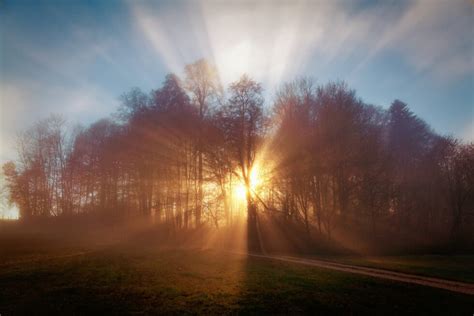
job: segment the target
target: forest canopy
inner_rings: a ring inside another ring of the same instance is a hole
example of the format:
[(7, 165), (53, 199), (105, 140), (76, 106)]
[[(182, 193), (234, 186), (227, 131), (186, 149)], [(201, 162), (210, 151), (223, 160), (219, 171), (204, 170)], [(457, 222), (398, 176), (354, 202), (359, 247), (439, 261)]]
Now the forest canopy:
[[(245, 75), (227, 87), (222, 87), (216, 69), (203, 59), (185, 67), (183, 79), (174, 74), (167, 75), (161, 87), (148, 93), (134, 88), (122, 96), (121, 104), (113, 118), (102, 119), (85, 128), (68, 129), (65, 120), (56, 115), (40, 121), (22, 133), (18, 140), (18, 161), (4, 163), (3, 169), (10, 202), (19, 208), (21, 221), (33, 221), (40, 218), (92, 215), (112, 220), (128, 220), (139, 217), (180, 230), (208, 225), (216, 228), (229, 227), (243, 219), (247, 221), (249, 241), (257, 240), (259, 219), (268, 218), (299, 227), (306, 238), (334, 238), (335, 234), (358, 234), (404, 236), (410, 240), (424, 238), (454, 242), (473, 239), (474, 217), (474, 144), (437, 134), (402, 101), (396, 100), (386, 109), (365, 103), (343, 81), (317, 85), (310, 78), (301, 78), (282, 85), (271, 103), (265, 103), (261, 84)], [(256, 242), (249, 247), (259, 249)]]

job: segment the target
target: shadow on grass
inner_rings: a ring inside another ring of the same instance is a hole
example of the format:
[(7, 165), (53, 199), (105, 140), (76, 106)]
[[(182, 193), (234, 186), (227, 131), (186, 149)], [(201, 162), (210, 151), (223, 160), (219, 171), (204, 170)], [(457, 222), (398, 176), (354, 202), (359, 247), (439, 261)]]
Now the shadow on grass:
[[(227, 234), (205, 232), (204, 228), (186, 233), (180, 232), (179, 242), (173, 233), (166, 235), (161, 232), (145, 231), (125, 241), (79, 256), (71, 257), (57, 256), (54, 249), (45, 253), (53, 255), (46, 261), (23, 262), (3, 268), (0, 272), (0, 311), (1, 315), (42, 314), (56, 315), (73, 314), (203, 314), (207, 315), (238, 314), (382, 314), (471, 314), (474, 309), (472, 297), (440, 290), (399, 283), (300, 265), (252, 257), (228, 250), (240, 247), (243, 231), (237, 226), (234, 231)], [(21, 253), (27, 253), (35, 249), (25, 246)], [(218, 244), (217, 250), (209, 247)]]
[(443, 314), (470, 314), (474, 308), (474, 302), (471, 296), (442, 290), (356, 275), (293, 264), (262, 258), (248, 257), (246, 261), (244, 282), (241, 291), (242, 295), (239, 300), (240, 312), (244, 314), (369, 314), (397, 315), (402, 314), (428, 314), (432, 315)]
[[(413, 314), (470, 314), (474, 309), (474, 303), (472, 296), (436, 289), (330, 270), (247, 255), (244, 267), (245, 275), (241, 286), (238, 312), (242, 314), (380, 314), (386, 315)], [(300, 240), (294, 240), (302, 234), (292, 234), (287, 227), (283, 228), (275, 222), (266, 221), (260, 228), (261, 245), (260, 249), (264, 252), (287, 254), (304, 253), (305, 248), (295, 248), (294, 245), (306, 245)], [(343, 250), (343, 246), (331, 245), (331, 249), (337, 248)], [(320, 248), (321, 253), (328, 254), (325, 248)]]

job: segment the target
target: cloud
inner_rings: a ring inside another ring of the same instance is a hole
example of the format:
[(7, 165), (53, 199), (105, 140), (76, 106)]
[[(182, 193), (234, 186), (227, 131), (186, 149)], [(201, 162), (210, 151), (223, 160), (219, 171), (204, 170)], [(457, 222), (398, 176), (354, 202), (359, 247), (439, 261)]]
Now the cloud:
[(464, 129), (464, 130), (461, 136), (463, 140), (467, 141), (468, 142), (474, 142), (474, 113), (471, 112), (471, 119)]
[(11, 82), (2, 80), (0, 83), (1, 127), (0, 134), (0, 163), (11, 159), (15, 159), (16, 155), (15, 150), (15, 140), (17, 134), (33, 124), (36, 121), (46, 117), (51, 114), (60, 114), (71, 123), (89, 123), (94, 120), (109, 115), (115, 108), (118, 102), (117, 98), (102, 90), (95, 86), (89, 84), (68, 86), (66, 85), (49, 86), (47, 82), (29, 81), (17, 81)]
[(209, 57), (208, 43), (204, 29), (203, 22), (200, 15), (195, 13), (199, 10), (194, 2), (177, 2), (172, 6), (167, 6), (156, 2), (152, 5), (136, 1), (130, 1), (129, 6), (132, 20), (131, 24), (135, 31), (134, 36), (143, 40), (153, 49), (155, 53), (170, 71), (179, 74), (182, 70), (184, 65), (203, 57)]
[(6, 83), (2, 83), (0, 86), (0, 120), (1, 124), (0, 137), (0, 163), (14, 158), (14, 146), (13, 141), (17, 126), (22, 124), (23, 118), (27, 112), (26, 92), (21, 90), (20, 88), (14, 85)]
[(368, 53), (365, 63), (377, 54), (385, 52), (396, 52), (405, 58), (407, 62), (419, 72), (427, 72), (433, 75), (436, 79), (449, 80), (457, 79), (466, 75), (470, 74), (474, 71), (473, 52), (474, 44), (472, 35), (473, 23), (473, 11), (474, 5), (465, 0), (443, 1), (418, 0), (409, 2), (402, 15), (391, 23), (382, 26), (381, 36), (375, 38)]
[[(418, 0), (374, 3), (337, 1), (216, 1), (202, 0), (173, 3), (147, 3), (136, 1), (127, 2), (128, 20), (120, 20), (112, 13), (106, 21), (90, 25), (78, 14), (75, 25), (59, 8), (59, 15), (65, 20), (47, 25), (39, 32), (35, 32), (35, 24), (12, 14), (1, 35), (7, 44), (2, 47), (5, 64), (0, 82), (1, 121), (0, 140), (0, 160), (12, 156), (9, 148), (16, 132), (34, 121), (51, 113), (62, 113), (68, 118), (87, 122), (110, 113), (117, 103), (115, 91), (145, 82), (150, 87), (163, 77), (162, 70), (155, 63), (161, 60), (173, 72), (180, 74), (186, 64), (202, 57), (208, 58), (216, 64), (224, 85), (236, 79), (243, 73), (248, 73), (270, 90), (292, 77), (310, 73), (319, 77), (334, 74), (334, 68), (344, 65), (344, 76), (351, 73), (354, 78), (377, 57), (395, 55), (424, 79), (454, 82), (474, 73), (473, 50), (473, 5), (467, 1)], [(64, 30), (52, 31), (58, 25), (64, 26)]]
[[(113, 67), (120, 68), (118, 63), (112, 58), (110, 53), (116, 44), (115, 41), (109, 38), (104, 38), (99, 41), (91, 38), (78, 29), (75, 29), (67, 33), (71, 39), (63, 42), (56, 41), (50, 45), (40, 45), (33, 39), (25, 38), (20, 34), (13, 32), (9, 33), (7, 39), (10, 46), (9, 50), (13, 50), (18, 54), (12, 57), (16, 59), (20, 55), (21, 60), (32, 62), (35, 66), (33, 75), (46, 74), (50, 77), (54, 77), (71, 82), (82, 83), (86, 82), (85, 77), (86, 72), (99, 60), (107, 62)], [(20, 68), (25, 67), (19, 62), (18, 67)]]
[[(3, 58), (2, 73), (0, 77), (0, 163), (16, 158), (14, 145), (17, 133), (29, 127), (36, 121), (53, 113), (62, 115), (70, 122), (90, 123), (91, 121), (110, 114), (116, 106), (118, 96), (104, 88), (104, 82), (94, 81), (97, 72), (95, 68), (99, 65), (106, 65), (113, 70), (113, 74), (122, 74), (123, 69), (114, 57), (113, 52), (117, 45), (116, 39), (112, 36), (97, 36), (88, 25), (76, 25), (62, 20), (64, 28), (63, 33), (59, 32), (59, 40), (54, 38), (56, 30), (49, 30), (45, 33), (36, 34), (34, 28), (35, 24), (21, 27), (11, 27), (0, 34), (9, 46), (1, 47), (1, 53)], [(20, 11), (12, 11), (9, 22), (15, 17)]]
[(212, 59), (218, 67), (224, 82), (229, 82), (245, 72), (272, 86), (281, 82), (282, 78), (303, 72), (309, 63), (317, 64), (320, 70), (334, 63), (340, 63), (353, 58), (352, 68), (356, 72), (366, 66), (375, 56), (386, 53), (396, 53), (418, 73), (428, 72), (437, 79), (454, 80), (473, 72), (472, 13), (473, 5), (462, 0), (444, 1), (418, 0), (414, 1), (386, 2), (363, 7), (360, 3), (351, 4), (341, 1), (291, 1), (227, 2), (201, 0), (197, 11), (195, 2), (188, 2), (175, 7), (158, 7), (132, 1), (130, 6), (136, 24), (171, 71), (179, 73), (184, 65), (190, 61), (190, 51), (200, 51), (200, 55)]

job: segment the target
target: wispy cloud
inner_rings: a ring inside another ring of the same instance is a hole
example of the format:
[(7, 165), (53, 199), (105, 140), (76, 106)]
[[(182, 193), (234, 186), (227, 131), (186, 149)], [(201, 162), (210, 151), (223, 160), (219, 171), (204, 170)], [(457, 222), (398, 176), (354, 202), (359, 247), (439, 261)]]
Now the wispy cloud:
[(135, 29), (134, 36), (143, 40), (149, 44), (155, 52), (157, 57), (166, 65), (169, 71), (176, 73), (180, 73), (186, 63), (192, 62), (199, 58), (205, 57), (209, 57), (208, 45), (203, 26), (202, 17), (196, 12), (200, 11), (195, 2), (178, 2), (171, 6), (161, 4), (156, 2), (152, 5), (143, 2), (131, 1), (129, 7), (132, 19), (131, 25)]
[(474, 40), (472, 33), (473, 27), (474, 7), (473, 3), (466, 0), (442, 1), (419, 0), (410, 2), (398, 19), (383, 27), (382, 35), (374, 40), (368, 54), (368, 59), (381, 52), (393, 51), (401, 54), (417, 71), (426, 71), (443, 80), (457, 79), (474, 71), (474, 62), (473, 58)]
[(196, 10), (195, 1), (176, 7), (157, 8), (135, 2), (131, 2), (131, 10), (140, 29), (172, 71), (179, 72), (185, 62), (190, 62), (186, 55), (191, 51), (201, 50), (201, 54), (214, 60), (225, 82), (231, 80), (244, 72), (250, 73), (259, 80), (272, 84), (278, 84), (285, 75), (298, 73), (316, 58), (322, 70), (325, 65), (353, 58), (352, 71), (358, 71), (379, 54), (390, 53), (398, 54), (417, 72), (428, 72), (433, 76), (447, 80), (456, 79), (473, 72), (473, 52), (472, 31), (473, 5), (464, 0), (446, 1), (419, 0), (404, 2), (387, 2), (365, 7), (341, 1), (301, 1), (281, 2), (269, 1), (249, 2), (245, 1), (225, 2), (201, 0), (200, 10)]
[(471, 113), (471, 121), (465, 126), (462, 138), (463, 139), (469, 142), (474, 142), (474, 109)]
[[(25, 6), (3, 13), (0, 22), (2, 41), (9, 44), (2, 46), (2, 72), (0, 80), (1, 119), (0, 142), (0, 159), (11, 155), (11, 145), (15, 132), (24, 128), (33, 121), (50, 113), (58, 113), (87, 123), (113, 111), (119, 94), (132, 86), (139, 86), (148, 89), (158, 86), (164, 75), (163, 63), (170, 71), (180, 74), (184, 65), (202, 57), (210, 59), (216, 64), (224, 85), (236, 79), (243, 73), (247, 73), (263, 83), (267, 91), (298, 75), (309, 74), (319, 77), (360, 81), (360, 76), (378, 60), (383, 59), (383, 71), (378, 69), (373, 75), (378, 81), (390, 80), (391, 90), (395, 81), (424, 80), (424, 87), (430, 88), (429, 81), (454, 84), (472, 77), (474, 72), (473, 15), (474, 5), (467, 0), (421, 0), (372, 3), (365, 1), (348, 2), (344, 1), (220, 1), (200, 0), (192, 1), (155, 3), (135, 1), (126, 2), (122, 8), (103, 6), (104, 15), (95, 15), (95, 10), (86, 6), (71, 7), (59, 6), (49, 16), (50, 8), (41, 12), (42, 19), (34, 19), (33, 9), (44, 8), (38, 5), (30, 10)], [(386, 69), (390, 69), (393, 58), (402, 63), (412, 74), (395, 79)], [(472, 102), (472, 92), (459, 96), (459, 90), (453, 90), (463, 109)], [(444, 104), (438, 105), (439, 113), (448, 113)], [(343, 66), (342, 76), (333, 69)], [(448, 124), (441, 117), (439, 126)], [(447, 89), (435, 93), (447, 95)], [(457, 117), (450, 120), (460, 122), (462, 118)], [(425, 95), (416, 100), (427, 99)]]
[(85, 85), (72, 87), (60, 86), (51, 87), (41, 82), (33, 81), (20, 81), (12, 82), (0, 81), (0, 88), (1, 119), (0, 142), (0, 161), (3, 161), (15, 158), (14, 145), (16, 135), (26, 127), (38, 120), (44, 118), (53, 113), (58, 113), (65, 117), (70, 123), (82, 123), (89, 122), (93, 119), (108, 116), (114, 109), (118, 101), (116, 97), (92, 85)]

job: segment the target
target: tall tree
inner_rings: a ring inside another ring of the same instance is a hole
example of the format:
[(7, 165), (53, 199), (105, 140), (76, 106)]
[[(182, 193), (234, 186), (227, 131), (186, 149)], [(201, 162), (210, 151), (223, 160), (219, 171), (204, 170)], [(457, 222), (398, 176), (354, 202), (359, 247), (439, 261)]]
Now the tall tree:
[(257, 215), (257, 207), (255, 199), (255, 194), (251, 190), (251, 173), (255, 164), (256, 156), (264, 135), (265, 127), (265, 120), (263, 112), (263, 98), (261, 85), (245, 75), (237, 81), (231, 84), (229, 89), (230, 97), (227, 104), (223, 110), (223, 119), (227, 125), (225, 131), (229, 150), (232, 158), (239, 169), (241, 179), (246, 187), (248, 234), (248, 246), (250, 251), (260, 251), (260, 245), (258, 238)]
[(186, 66), (185, 69), (185, 86), (192, 98), (192, 100), (198, 109), (200, 121), (198, 135), (197, 153), (198, 165), (198, 186), (197, 203), (195, 213), (195, 217), (197, 225), (200, 224), (202, 213), (203, 189), (203, 148), (202, 141), (203, 127), (202, 127), (204, 119), (206, 116), (211, 103), (219, 98), (222, 89), (220, 85), (218, 74), (216, 68), (211, 65), (204, 59), (200, 59), (194, 63)]

